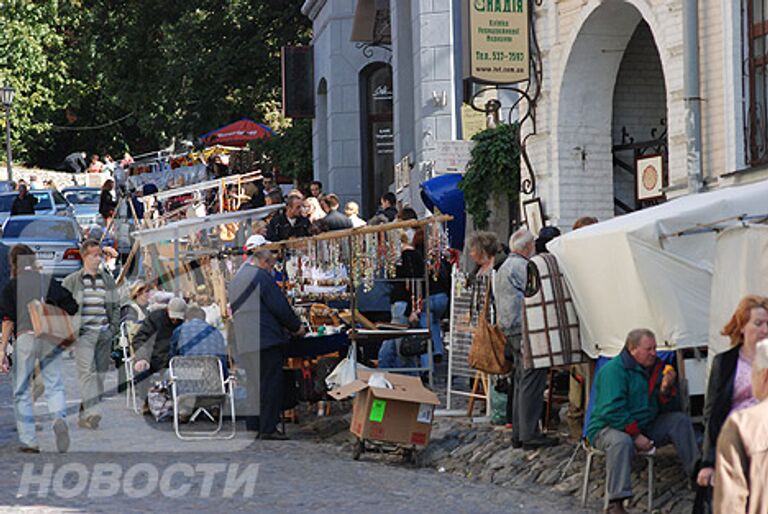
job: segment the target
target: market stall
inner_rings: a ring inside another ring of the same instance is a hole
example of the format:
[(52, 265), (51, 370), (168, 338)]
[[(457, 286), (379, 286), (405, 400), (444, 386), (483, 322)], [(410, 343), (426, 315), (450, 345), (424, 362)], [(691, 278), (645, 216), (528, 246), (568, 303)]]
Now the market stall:
[[(409, 342), (397, 345), (404, 358), (427, 354), (426, 365), (420, 365), (386, 368), (389, 372), (426, 373), (431, 385), (434, 369), (430, 329), (389, 323), (372, 324), (357, 309), (357, 296), (360, 285), (365, 290), (371, 290), (378, 281), (394, 282), (403, 281), (411, 296), (411, 307), (414, 312), (424, 309), (429, 319), (429, 289), (430, 275), (438, 273), (442, 264), (441, 256), (448, 246), (445, 232), (440, 225), (452, 219), (447, 214), (420, 220), (412, 220), (324, 233), (316, 236), (267, 244), (259, 248), (278, 251), (280, 255), (279, 269), (283, 278), (282, 283), (288, 297), (316, 334), (319, 326), (311, 321), (312, 308), (328, 307), (329, 316), (337, 316), (333, 330), (343, 324), (348, 326), (347, 335), (352, 346), (351, 357), (354, 363), (358, 357), (358, 345), (379, 345), (383, 341), (405, 338)], [(401, 234), (404, 230), (425, 230), (423, 250), (424, 270), (422, 277), (396, 278), (396, 269), (402, 246)], [(333, 308), (334, 303), (341, 307)], [(411, 352), (415, 355), (404, 355)]]

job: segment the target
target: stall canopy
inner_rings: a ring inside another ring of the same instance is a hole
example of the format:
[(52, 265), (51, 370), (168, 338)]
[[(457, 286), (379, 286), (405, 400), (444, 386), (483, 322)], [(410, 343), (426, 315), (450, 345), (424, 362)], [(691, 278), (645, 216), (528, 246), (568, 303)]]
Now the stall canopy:
[(462, 250), (464, 245), (465, 227), (466, 222), (465, 215), (465, 204), (463, 192), (458, 186), (462, 179), (462, 174), (452, 173), (438, 176), (426, 181), (421, 184), (421, 197), (426, 208), (433, 212), (437, 211), (453, 216), (452, 220), (447, 222), (449, 241), (452, 248)]
[[(751, 261), (761, 254), (752, 252), (748, 263), (746, 253), (723, 253), (718, 260), (718, 233), (731, 226), (743, 224), (743, 220), (768, 214), (768, 180), (760, 183), (682, 197), (658, 206), (612, 219), (571, 232), (548, 243), (548, 249), (558, 258), (573, 294), (582, 327), (582, 348), (593, 358), (600, 355), (613, 356), (620, 352), (627, 333), (634, 328), (645, 327), (655, 331), (660, 349), (665, 350), (708, 345), (710, 341), (710, 318), (721, 320), (732, 312), (740, 295), (748, 292), (754, 281), (747, 281), (727, 299), (712, 296), (713, 275), (739, 264), (737, 273), (749, 273), (766, 264)], [(749, 244), (743, 240), (734, 246)], [(719, 275), (716, 280), (728, 280)]]
[(227, 145), (240, 147), (244, 146), (250, 141), (263, 138), (268, 138), (273, 135), (273, 131), (267, 126), (247, 118), (243, 118), (220, 128), (200, 136), (200, 140), (207, 145)]

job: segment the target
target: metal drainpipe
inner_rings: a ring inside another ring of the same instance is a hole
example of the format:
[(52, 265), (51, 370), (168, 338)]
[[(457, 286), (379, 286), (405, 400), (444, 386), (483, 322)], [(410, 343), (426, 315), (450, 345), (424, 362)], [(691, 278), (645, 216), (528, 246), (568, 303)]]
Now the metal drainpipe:
[(698, 0), (683, 0), (684, 69), (685, 134), (686, 138), (686, 166), (689, 195), (701, 192), (704, 187), (702, 168), (701, 139), (701, 107), (700, 84), (699, 41), (698, 6)]

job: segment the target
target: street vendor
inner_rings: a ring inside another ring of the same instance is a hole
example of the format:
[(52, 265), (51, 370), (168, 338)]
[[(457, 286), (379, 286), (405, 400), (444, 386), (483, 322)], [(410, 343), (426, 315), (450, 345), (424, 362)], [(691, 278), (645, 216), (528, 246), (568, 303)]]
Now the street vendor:
[(297, 337), (303, 337), (306, 333), (304, 327), (273, 278), (274, 255), (268, 250), (256, 250), (234, 276), (229, 286), (230, 307), (233, 315), (238, 361), (245, 370), (247, 378), (247, 401), (246, 426), (248, 430), (259, 432), (259, 437), (264, 440), (285, 439), (286, 435), (278, 432), (283, 396), (283, 378), (282, 374), (283, 348), (289, 341), (289, 333)]

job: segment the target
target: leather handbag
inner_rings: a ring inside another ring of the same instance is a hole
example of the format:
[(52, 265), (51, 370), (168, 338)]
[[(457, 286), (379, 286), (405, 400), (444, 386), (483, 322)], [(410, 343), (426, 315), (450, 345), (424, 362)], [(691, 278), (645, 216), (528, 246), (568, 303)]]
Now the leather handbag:
[(43, 278), (41, 274), (41, 298), (30, 301), (27, 307), (34, 333), (36, 338), (59, 346), (63, 348), (67, 348), (73, 344), (77, 339), (71, 317), (67, 312), (56, 306), (46, 303), (46, 299), (43, 293), (44, 289), (42, 284)]
[(508, 373), (511, 368), (509, 361), (505, 359), (504, 350), (506, 343), (506, 337), (498, 326), (489, 322), (489, 306), (491, 299), (491, 286), (489, 285), (486, 291), (485, 302), (478, 318), (478, 323), (473, 335), (468, 357), (468, 362), (471, 367), (479, 371), (491, 374), (500, 375)]

